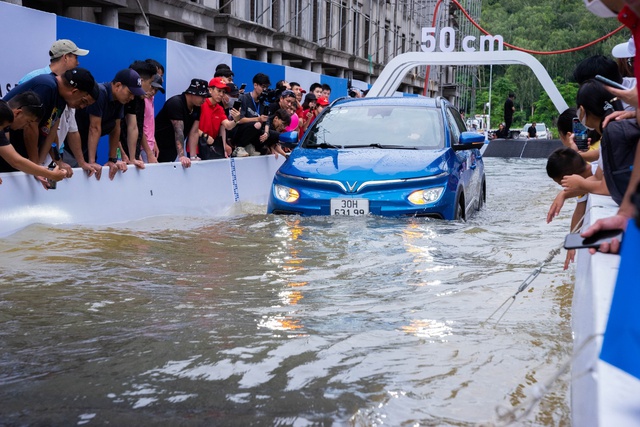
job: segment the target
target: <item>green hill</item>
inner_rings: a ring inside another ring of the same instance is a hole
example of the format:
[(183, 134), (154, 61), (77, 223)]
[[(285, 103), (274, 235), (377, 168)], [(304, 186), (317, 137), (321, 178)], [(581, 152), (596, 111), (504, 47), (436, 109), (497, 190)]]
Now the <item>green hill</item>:
[[(483, 0), (480, 25), (490, 33), (502, 35), (505, 42), (523, 48), (536, 51), (549, 52), (569, 49), (585, 45), (618, 28), (620, 24), (615, 18), (607, 19), (599, 18), (587, 11), (582, 0)], [(558, 114), (532, 72), (525, 66), (493, 66), (492, 102), (493, 118), (492, 123), (497, 124), (501, 120), (504, 101), (509, 91), (516, 93), (516, 105), (517, 111), (514, 117), (514, 129), (528, 121), (546, 122), (548, 126), (554, 125)], [(625, 28), (607, 40), (574, 52), (549, 55), (533, 54), (545, 67), (569, 105), (574, 106), (577, 87), (572, 78), (574, 66), (583, 59), (596, 54), (611, 56), (611, 49), (617, 44), (627, 41), (631, 33)], [(482, 112), (482, 107), (488, 100), (489, 66), (480, 72), (482, 90), (477, 91), (476, 100), (476, 112)]]

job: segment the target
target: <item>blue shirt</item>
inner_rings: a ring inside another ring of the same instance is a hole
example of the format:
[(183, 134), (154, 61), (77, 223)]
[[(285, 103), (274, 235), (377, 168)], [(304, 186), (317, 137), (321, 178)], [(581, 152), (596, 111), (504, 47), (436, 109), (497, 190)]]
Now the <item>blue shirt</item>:
[(22, 78), (17, 84), (21, 84), (39, 75), (46, 74), (50, 74), (53, 72), (48, 64), (46, 67), (34, 70), (30, 72), (24, 76)]
[[(29, 91), (33, 91), (37, 94), (44, 109), (44, 114), (43, 118), (39, 124), (39, 144), (43, 143), (53, 127), (59, 119), (66, 106), (66, 101), (59, 95), (58, 88), (58, 83), (55, 74), (43, 74), (35, 77), (13, 88), (3, 99), (7, 101), (19, 94)], [(27, 158), (26, 149), (24, 146), (24, 138), (22, 130), (11, 130), (10, 135), (11, 142), (19, 153)]]

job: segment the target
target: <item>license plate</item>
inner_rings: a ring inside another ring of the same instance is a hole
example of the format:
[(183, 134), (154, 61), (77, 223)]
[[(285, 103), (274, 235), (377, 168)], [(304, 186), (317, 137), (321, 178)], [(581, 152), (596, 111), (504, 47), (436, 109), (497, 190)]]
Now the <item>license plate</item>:
[(369, 212), (369, 199), (339, 198), (334, 198), (330, 200), (330, 215), (355, 216), (367, 215)]

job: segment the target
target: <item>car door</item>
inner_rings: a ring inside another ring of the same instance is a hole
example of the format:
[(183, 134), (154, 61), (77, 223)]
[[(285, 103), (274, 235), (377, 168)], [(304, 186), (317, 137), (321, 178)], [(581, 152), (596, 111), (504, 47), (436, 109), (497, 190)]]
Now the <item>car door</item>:
[[(480, 193), (481, 179), (477, 163), (477, 159), (479, 155), (479, 150), (463, 150), (455, 151), (455, 155), (458, 156), (461, 166), (460, 178), (463, 184), (465, 191), (466, 212), (469, 212), (469, 208), (472, 204), (477, 202), (476, 199)], [(461, 133), (467, 131), (466, 127), (458, 111), (448, 106), (446, 113), (448, 117), (451, 130), (452, 140), (452, 144), (458, 143)]]

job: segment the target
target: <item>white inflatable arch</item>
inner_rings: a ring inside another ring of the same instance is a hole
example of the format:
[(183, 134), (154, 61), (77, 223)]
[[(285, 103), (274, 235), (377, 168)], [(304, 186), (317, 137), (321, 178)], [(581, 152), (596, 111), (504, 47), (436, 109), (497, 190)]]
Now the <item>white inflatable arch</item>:
[(415, 67), (425, 65), (496, 65), (500, 64), (528, 66), (534, 73), (549, 96), (559, 113), (565, 111), (568, 106), (547, 72), (540, 62), (531, 55), (520, 51), (492, 51), (490, 52), (412, 52), (399, 55), (391, 60), (385, 67), (380, 75), (369, 91), (367, 96), (373, 97), (393, 96), (406, 74)]

